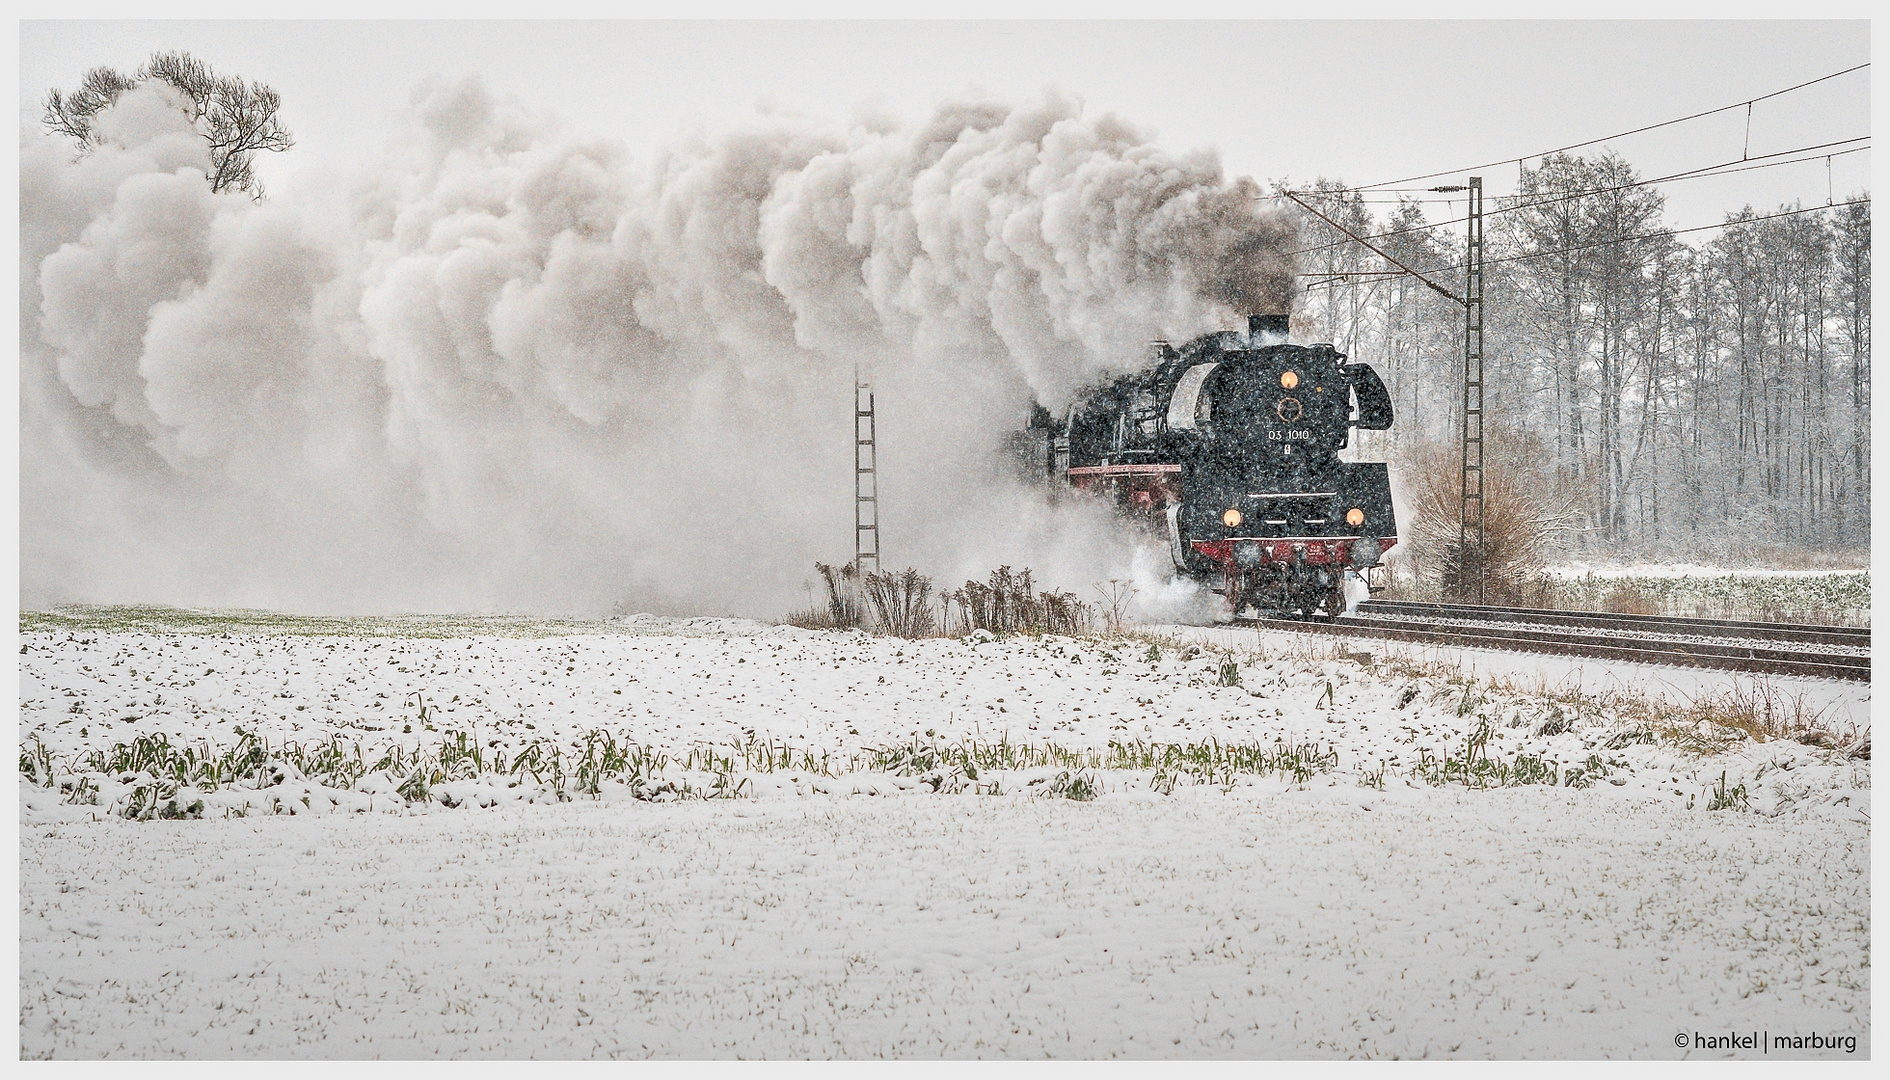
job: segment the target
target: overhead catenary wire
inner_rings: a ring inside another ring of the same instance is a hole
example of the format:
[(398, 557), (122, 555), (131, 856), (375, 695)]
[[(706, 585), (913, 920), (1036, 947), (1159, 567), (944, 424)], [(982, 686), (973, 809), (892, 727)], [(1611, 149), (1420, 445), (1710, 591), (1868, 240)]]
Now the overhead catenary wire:
[[(1646, 186), (1730, 175), (1741, 172), (1821, 160), (1827, 161), (1828, 187), (1830, 178), (1829, 160), (1836, 156), (1869, 151), (1872, 147), (1862, 146), (1820, 154), (1811, 152), (1868, 140), (1869, 135), (1825, 143), (1813, 144), (1749, 159), (1736, 159), (1667, 175), (1618, 185), (1550, 196), (1528, 201), (1499, 206), (1486, 212), (1486, 217)], [(1466, 222), (1468, 217), (1457, 217), (1366, 235), (1366, 239), (1381, 239), (1424, 232)], [(1315, 253), (1343, 246), (1352, 240), (1347, 238), (1314, 245), (1289, 252), (1293, 256)], [(1343, 197), (1349, 188), (1333, 191), (1295, 191), (1294, 195), (1324, 197)], [(1809, 155), (1782, 161), (1767, 160), (1794, 154)]]
[[(1486, 261), (1486, 264), (1505, 263), (1618, 245), (1636, 241), (1717, 229), (1734, 228), (1789, 217), (1858, 205), (1868, 205), (1872, 200), (1867, 197), (1847, 201), (1830, 206), (1811, 206), (1717, 223), (1678, 229), (1660, 229), (1652, 232), (1549, 251), (1511, 256)], [(1461, 263), (1438, 269), (1461, 269)]]
[[(1854, 147), (1825, 154), (1813, 154), (1790, 161), (1771, 162), (1766, 159), (1865, 140), (1871, 136), (1860, 136), (1828, 143), (1822, 143), (1740, 159), (1732, 159), (1719, 165), (1708, 166), (1638, 182), (1634, 186), (1724, 175), (1760, 168), (1766, 168), (1817, 160), (1829, 162), (1832, 157), (1869, 151), (1871, 147)], [(1352, 187), (1321, 190), (1295, 189), (1295, 193), (1307, 197), (1344, 198), (1349, 205), (1388, 206), (1454, 204), (1466, 201), (1462, 194), (1438, 194), (1445, 189), (1424, 188), (1374, 189), (1373, 193), (1410, 192), (1397, 198), (1363, 198)], [(1422, 229), (1463, 222), (1467, 218), (1454, 218), (1413, 228)], [(1372, 234), (1378, 236), (1398, 235), (1394, 233)], [(1521, 196), (1499, 196), (1499, 198), (1515, 198)], [(1594, 189), (1598, 192), (1614, 189)]]
[[(1806, 207), (1723, 222), (1680, 229), (1665, 229), (1542, 252), (1533, 252), (1485, 260), (1485, 266), (1530, 260), (1715, 229), (1734, 228), (1809, 213), (1817, 213), (1857, 205), (1868, 205), (1872, 200), (1867, 197), (1829, 205)], [(1334, 279), (1325, 283), (1316, 282), (1305, 286), (1309, 289), (1322, 285), (1348, 284), (1350, 278), (1391, 278), (1407, 276), (1406, 270), (1378, 271), (1306, 272), (1298, 276)], [(1418, 276), (1463, 269), (1465, 263), (1456, 263), (1411, 273)]]
[(1370, 241), (1351, 234), (1336, 222), (1326, 217), (1311, 205), (1288, 191), (1286, 197), (1299, 204), (1302, 208), (1320, 218), (1347, 235), (1402, 271), (1417, 278), (1428, 287), (1449, 299), (1459, 303), (1469, 302), (1447, 288), (1431, 280), (1425, 273), (1412, 269), (1389, 253), (1373, 245)]
[(1586, 140), (1534, 153), (1508, 156), (1481, 164), (1443, 170), (1354, 187), (1348, 190), (1364, 191), (1495, 167), (1546, 156), (1655, 130), (1742, 108), (1749, 109), (1754, 104), (1868, 68), (1869, 61), (1851, 67), (1746, 100), (1598, 138)]

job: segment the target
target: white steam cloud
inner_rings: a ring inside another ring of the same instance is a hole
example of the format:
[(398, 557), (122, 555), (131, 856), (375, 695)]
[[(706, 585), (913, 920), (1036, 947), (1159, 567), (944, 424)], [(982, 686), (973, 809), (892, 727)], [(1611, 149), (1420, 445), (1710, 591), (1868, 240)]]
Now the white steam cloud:
[(778, 117), (692, 138), (639, 167), (615, 145), (566, 139), (552, 121), (490, 97), (478, 81), (433, 81), (414, 91), (408, 137), (344, 182), (255, 202), (207, 190), (203, 142), (155, 90), (132, 91), (101, 120), (107, 145), (77, 161), (66, 143), (24, 131), (21, 170), (21, 600), (253, 605), (306, 611), (635, 609), (770, 615), (805, 602), (812, 561), (851, 557), (851, 377), (859, 363), (878, 387), (886, 558), (954, 582), (1008, 562), (1070, 589), (1127, 572), (1133, 540), (1095, 506), (1053, 504), (1009, 476), (998, 449), (1035, 399), (1054, 409), (1106, 373), (1137, 366), (1149, 337), (1185, 338), (1252, 310), (1286, 310), (1287, 226), (1258, 210), (1251, 181), (1227, 182), (1214, 154), (1170, 155), (1125, 123), (1054, 95), (1018, 108), (980, 100), (946, 104), (915, 130), (880, 122), (841, 130)]

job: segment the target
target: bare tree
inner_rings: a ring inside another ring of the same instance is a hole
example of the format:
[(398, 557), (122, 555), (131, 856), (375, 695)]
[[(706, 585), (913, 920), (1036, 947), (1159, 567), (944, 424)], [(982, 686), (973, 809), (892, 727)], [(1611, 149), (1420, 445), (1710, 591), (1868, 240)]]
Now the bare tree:
[(97, 148), (97, 116), (116, 102), (122, 94), (147, 81), (155, 81), (174, 91), (174, 100), (208, 144), (210, 153), (209, 179), (213, 193), (236, 189), (260, 198), (264, 190), (252, 171), (256, 151), (281, 152), (294, 146), (291, 133), (279, 123), (280, 96), (268, 85), (215, 74), (208, 64), (184, 52), (157, 52), (130, 77), (105, 66), (88, 71), (79, 89), (68, 96), (55, 88), (47, 93), (43, 121), (48, 131), (75, 139), (82, 154)]
[(44, 122), (50, 133), (68, 136), (76, 140), (84, 153), (95, 147), (95, 115), (115, 102), (120, 95), (136, 86), (136, 80), (107, 67), (99, 67), (86, 72), (79, 89), (67, 96), (55, 88), (48, 92), (44, 113)]
[(1841, 520), (1858, 522), (1867, 530), (1870, 486), (1869, 447), (1871, 276), (1870, 203), (1855, 195), (1850, 204), (1837, 213), (1833, 220), (1838, 332), (1849, 367), (1849, 457), (1848, 484), (1837, 501)]

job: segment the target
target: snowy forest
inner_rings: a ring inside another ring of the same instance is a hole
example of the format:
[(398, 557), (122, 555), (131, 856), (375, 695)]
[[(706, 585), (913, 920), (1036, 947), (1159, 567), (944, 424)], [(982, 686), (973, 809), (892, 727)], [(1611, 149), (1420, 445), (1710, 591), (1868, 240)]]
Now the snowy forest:
[[(1862, 553), (1869, 545), (1870, 206), (1867, 192), (1833, 199), (1828, 207), (1741, 208), (1713, 226), (1676, 231), (1663, 222), (1664, 196), (1623, 157), (1554, 155), (1522, 168), (1517, 194), (1485, 201), (1487, 431), (1489, 463), (1528, 474), (1512, 481), (1553, 505), (1568, 552), (1595, 557), (1714, 558), (1813, 552), (1835, 557)], [(1387, 456), (1408, 475), (1422, 462), (1454, 464), (1461, 415), (1464, 309), (1310, 214), (1293, 208), (1301, 220), (1302, 293), (1295, 328), (1377, 367), (1394, 393), (1400, 420), (1391, 431), (1369, 434), (1362, 453)], [(1324, 180), (1298, 192), (1339, 224), (1455, 289), (1463, 283), (1463, 196), (1387, 194)]]

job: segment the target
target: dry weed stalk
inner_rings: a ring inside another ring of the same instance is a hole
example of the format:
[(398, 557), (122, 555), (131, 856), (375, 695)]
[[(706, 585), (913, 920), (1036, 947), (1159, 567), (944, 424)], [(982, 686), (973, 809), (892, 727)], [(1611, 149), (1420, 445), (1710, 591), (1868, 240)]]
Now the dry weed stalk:
[(1112, 578), (1094, 585), (1102, 601), (1102, 609), (1105, 613), (1107, 629), (1112, 632), (1120, 632), (1125, 626), (1125, 612), (1128, 604), (1139, 590), (1132, 582), (1117, 578)]

